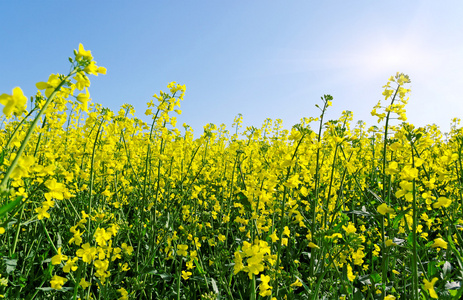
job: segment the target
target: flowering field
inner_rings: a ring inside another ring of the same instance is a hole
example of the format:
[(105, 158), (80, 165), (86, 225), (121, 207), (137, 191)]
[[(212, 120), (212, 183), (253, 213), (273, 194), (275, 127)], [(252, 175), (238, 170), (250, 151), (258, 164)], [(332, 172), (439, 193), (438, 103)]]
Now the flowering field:
[(405, 106), (408, 100), (408, 76), (399, 73), (389, 79), (384, 88), (383, 97), (371, 113), (378, 118), (378, 126), (366, 127), (364, 123), (351, 124), (352, 114), (345, 111), (338, 120), (325, 120), (324, 116), (333, 99), (328, 94), (321, 98), (318, 118), (305, 118), (290, 130), (283, 130), (281, 120), (266, 120), (261, 128), (249, 127), (243, 130), (241, 116), (237, 117), (230, 133), (224, 126), (206, 125), (202, 135), (194, 140), (191, 128), (184, 124), (184, 134), (176, 128), (176, 119), (186, 88), (174, 82), (148, 102), (145, 114), (152, 117), (151, 125), (136, 118), (132, 105), (124, 105), (117, 114), (90, 101), (88, 75), (106, 74), (106, 69), (97, 66), (90, 52), (80, 45), (70, 60), (72, 70), (68, 75), (52, 74), (47, 81), (37, 83), (38, 92), (29, 103), (20, 88), (14, 88), (12, 94), (0, 94), (0, 103), (4, 105), (0, 137), (1, 146), (0, 161), (0, 295), (7, 299), (396, 299), (459, 299), (463, 294), (463, 239), (463, 132), (456, 118), (449, 134), (443, 135), (435, 125), (418, 128), (406, 123)]

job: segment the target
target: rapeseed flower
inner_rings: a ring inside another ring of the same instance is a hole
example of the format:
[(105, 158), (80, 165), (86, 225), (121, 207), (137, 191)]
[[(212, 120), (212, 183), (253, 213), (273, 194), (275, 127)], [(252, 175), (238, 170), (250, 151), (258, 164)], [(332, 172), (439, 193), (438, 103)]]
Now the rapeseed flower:
[(51, 280), (50, 282), (51, 286), (51, 288), (58, 290), (61, 290), (63, 285), (69, 280), (63, 277), (57, 276), (59, 275), (54, 275)]
[(192, 274), (192, 273), (188, 271), (183, 271), (182, 269), (182, 275), (181, 275), (184, 280), (188, 280)]
[(378, 206), (377, 210), (380, 214), (385, 215), (387, 213), (393, 213), (396, 211), (393, 209), (388, 207), (386, 203), (383, 203), (379, 206)]
[(52, 265), (62, 264), (61, 263), (62, 260), (66, 260), (68, 259), (66, 255), (62, 255), (61, 252), (61, 247), (57, 248), (58, 254), (52, 257), (51, 261)]
[(272, 293), (271, 288), (272, 290), (272, 286), (269, 285), (270, 279), (271, 279), (270, 276), (262, 274), (260, 277), (261, 281), (261, 285), (260, 283), (259, 288), (260, 290), (259, 295), (263, 297), (271, 295)]
[(433, 248), (440, 248), (447, 249), (447, 247), (448, 243), (441, 238), (436, 238), (435, 240), (434, 238), (434, 243), (430, 246)]
[(4, 104), (3, 113), (4, 114), (9, 117), (12, 113), (17, 116), (21, 115), (25, 110), (25, 107), (27, 102), (27, 98), (19, 87), (15, 87), (13, 90), (11, 95), (5, 94), (1, 94), (0, 97), (0, 104)]
[(438, 279), (439, 278), (435, 277), (430, 282), (426, 279), (423, 279), (423, 284), (424, 284), (423, 288), (428, 291), (431, 298), (437, 299), (438, 297), (438, 296), (435, 290), (434, 291), (434, 286)]

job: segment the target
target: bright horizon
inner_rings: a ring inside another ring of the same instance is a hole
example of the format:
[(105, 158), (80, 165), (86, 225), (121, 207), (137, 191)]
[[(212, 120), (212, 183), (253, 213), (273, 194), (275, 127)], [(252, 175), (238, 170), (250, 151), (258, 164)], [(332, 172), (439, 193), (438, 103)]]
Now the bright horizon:
[(78, 7), (73, 1), (23, 2), (0, 2), (3, 23), (0, 29), (2, 43), (0, 65), (0, 93), (10, 93), (14, 87), (20, 86), (28, 98), (36, 94), (35, 82), (46, 81), (51, 73), (66, 73), (69, 69), (68, 59), (81, 42), (100, 65), (107, 68), (107, 75), (90, 76), (91, 84), (89, 90), (92, 101), (117, 112), (125, 102), (135, 106), (137, 118), (150, 122), (144, 114), (147, 102), (171, 81), (186, 85), (186, 92), (177, 126), (187, 123), (195, 130), (195, 138), (201, 134), (203, 126), (209, 123), (226, 124), (228, 131), (239, 112), (244, 116), (244, 126), (260, 127), (266, 118), (282, 119), (287, 129), (305, 117), (316, 117), (320, 113), (315, 107), (325, 93), (334, 96), (333, 106), (329, 108), (326, 119), (338, 119), (344, 109), (354, 113), (354, 122), (364, 120), (368, 126), (377, 125), (376, 119), (369, 114), (373, 107), (382, 97), (383, 86), (391, 75), (400, 72), (410, 75), (412, 92), (407, 107), (407, 121), (416, 125), (436, 124), (445, 132), (449, 131), (452, 117), (463, 117), (463, 100), (459, 94), (463, 81), (463, 1), (418, 1), (358, 2), (328, 1), (319, 4), (300, 0), (282, 4), (267, 1), (201, 2), (135, 1), (128, 2), (80, 1)]

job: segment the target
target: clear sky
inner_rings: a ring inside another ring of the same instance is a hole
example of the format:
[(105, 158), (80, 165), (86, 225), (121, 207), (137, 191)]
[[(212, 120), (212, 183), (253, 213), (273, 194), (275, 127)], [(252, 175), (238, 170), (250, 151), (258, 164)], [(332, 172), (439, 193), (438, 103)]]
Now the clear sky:
[(365, 120), (369, 126), (376, 124), (369, 112), (380, 98), (386, 80), (398, 71), (410, 75), (412, 92), (407, 109), (408, 121), (418, 126), (435, 123), (447, 132), (452, 117), (463, 117), (463, 1), (269, 1), (135, 1), (65, 1), (19, 1), (0, 1), (0, 93), (10, 93), (15, 86), (20, 86), (28, 97), (36, 93), (35, 82), (46, 81), (50, 73), (66, 73), (69, 69), (68, 59), (81, 42), (90, 51), (99, 65), (107, 67), (107, 74), (90, 78), (92, 83), (89, 90), (92, 100), (117, 112), (123, 103), (133, 104), (139, 118), (149, 121), (144, 114), (147, 102), (172, 80), (186, 85), (185, 99), (182, 105), (183, 114), (178, 117), (179, 128), (185, 122), (194, 128), (196, 137), (202, 133), (202, 128), (206, 123), (226, 124), (229, 130), (235, 116), (240, 112), (244, 117), (244, 125), (259, 127), (266, 118), (282, 118), (287, 129), (303, 117), (318, 116), (320, 112), (314, 107), (325, 93), (335, 97), (328, 114), (328, 119), (337, 119), (343, 110), (353, 111), (355, 120)]

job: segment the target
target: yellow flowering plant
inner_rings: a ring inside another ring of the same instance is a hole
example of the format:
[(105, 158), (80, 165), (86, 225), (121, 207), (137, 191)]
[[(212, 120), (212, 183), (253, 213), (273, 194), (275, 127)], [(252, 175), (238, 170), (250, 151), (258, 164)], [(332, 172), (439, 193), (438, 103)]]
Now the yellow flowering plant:
[(19, 87), (0, 95), (3, 112), (0, 161), (0, 295), (7, 299), (57, 298), (76, 299), (349, 299), (365, 298), (374, 299), (462, 297), (463, 287), (445, 282), (462, 282), (462, 198), (463, 130), (456, 119), (447, 137), (434, 125), (417, 128), (405, 121), (410, 78), (401, 72), (392, 76), (384, 87), (383, 98), (373, 109), (379, 125), (368, 127), (363, 121), (352, 125), (353, 113), (345, 110), (336, 120), (326, 120), (326, 112), (333, 102), (333, 96), (323, 95), (317, 118), (305, 118), (291, 128), (284, 128), (282, 120), (266, 119), (261, 126), (243, 127), (243, 116), (239, 114), (234, 121), (231, 132), (223, 125), (207, 124), (198, 135), (186, 124), (177, 129), (177, 119), (186, 91), (185, 86), (173, 81), (149, 100), (144, 114), (152, 119), (147, 123), (138, 118), (132, 105), (125, 103), (117, 113), (103, 107), (91, 98), (90, 75), (106, 74), (106, 70), (94, 61), (92, 52), (80, 44), (70, 60), (71, 70), (67, 75), (51, 74), (47, 80), (36, 84), (38, 90), (27, 111), (27, 99)]

